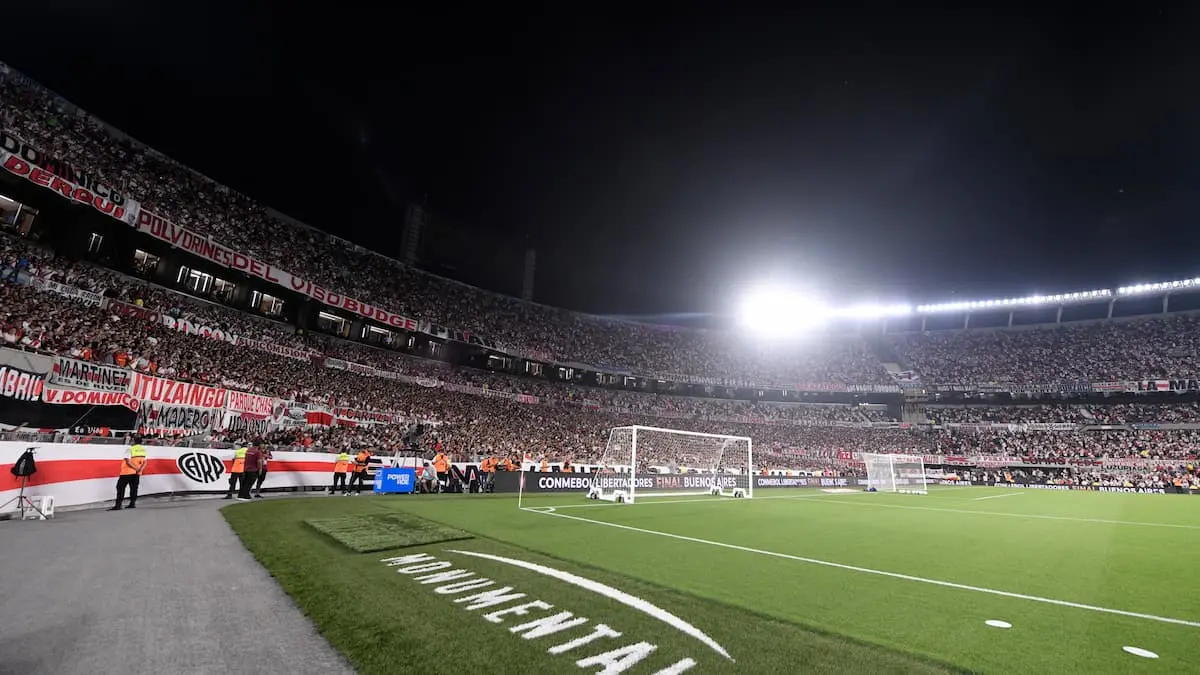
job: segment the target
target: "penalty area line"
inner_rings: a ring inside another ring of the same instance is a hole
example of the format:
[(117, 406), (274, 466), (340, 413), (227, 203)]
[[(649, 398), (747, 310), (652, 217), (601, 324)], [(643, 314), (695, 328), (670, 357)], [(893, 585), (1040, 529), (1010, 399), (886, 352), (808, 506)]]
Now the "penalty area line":
[(872, 575), (991, 595), (1132, 618), (1196, 628), (1200, 628), (1200, 622), (1085, 604), (940, 580), (816, 559), (665, 532), (597, 520), (560, 513), (540, 511), (545, 515), (651, 535), (804, 563)]
[(1000, 498), (1015, 496), (1028, 493), (1014, 492), (1010, 493), (995, 495), (991, 495), (983, 497), (972, 498), (973, 501), (979, 501)]

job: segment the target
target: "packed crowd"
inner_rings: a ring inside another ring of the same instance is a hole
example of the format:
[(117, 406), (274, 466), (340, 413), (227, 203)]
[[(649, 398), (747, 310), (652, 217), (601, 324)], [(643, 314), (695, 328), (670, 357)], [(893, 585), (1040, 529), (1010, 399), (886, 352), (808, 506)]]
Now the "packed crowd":
[[(132, 282), (127, 278), (56, 260), (18, 240), (0, 239), (0, 259), (24, 260), (24, 270), (167, 313), (274, 340), (294, 339), (294, 344), (323, 349), (399, 371), (426, 373), (444, 386), (422, 387), (388, 379), (372, 378), (268, 354), (248, 352), (246, 348), (148, 323), (37, 291), (29, 285), (0, 283), (0, 335), (7, 344), (106, 363), (115, 363), (165, 376), (208, 382), (288, 399), (394, 411), (408, 419), (435, 422), (423, 442), (440, 443), (465, 457), (522, 452), (584, 464), (601, 460), (610, 427), (634, 424), (754, 437), (756, 458), (763, 463), (808, 468), (826, 465), (841, 452), (898, 452), (952, 455), (999, 454), (1046, 462), (1107, 457), (1193, 458), (1200, 447), (1200, 434), (1194, 431), (1082, 432), (934, 432), (922, 427), (874, 429), (833, 424), (883, 419), (887, 412), (872, 407), (825, 405), (774, 405), (662, 396), (542, 383), (512, 383), (519, 378), (452, 368), (359, 345), (292, 335), (280, 324), (232, 314), (231, 310)], [(1155, 406), (1124, 404), (1104, 407), (1061, 406), (930, 408), (933, 419), (978, 421), (1122, 419), (1197, 419), (1195, 405)], [(318, 430), (307, 428), (276, 432), (271, 442), (298, 447), (399, 447), (407, 428), (401, 424)], [(450, 391), (445, 383), (472, 383), (499, 390), (522, 389), (544, 395), (543, 405), (520, 404), (507, 399)]]
[[(886, 384), (891, 382), (880, 361), (878, 346), (857, 338), (816, 339), (799, 346), (764, 346), (728, 332), (680, 330), (607, 320), (524, 302), (429, 275), (316, 230), (280, 219), (262, 206), (129, 139), (0, 65), (0, 120), (11, 133), (44, 152), (94, 172), (151, 211), (224, 244), (333, 289), (404, 314), (485, 335), (517, 353), (658, 374), (726, 378), (765, 385), (809, 383)], [(928, 384), (1033, 383), (1188, 376), (1200, 370), (1200, 340), (1196, 318), (1178, 318), (1063, 326), (1053, 330), (955, 332), (905, 336), (884, 348), (895, 353)]]
[(1047, 423), (1066, 423), (1083, 425), (1156, 424), (1200, 424), (1200, 403), (1154, 404), (1127, 403), (1099, 405), (1059, 404), (1014, 405), (930, 406), (925, 408), (926, 416), (934, 423), (978, 424), (983, 423), (1006, 424)]
[(1200, 475), (1195, 474), (1195, 466), (1164, 464), (1149, 470), (1113, 470), (1099, 471), (1085, 468), (981, 470), (962, 472), (957, 476), (961, 479), (979, 483), (1010, 484), (1014, 483), (1037, 485), (1100, 488), (1146, 489), (1182, 493), (1200, 490)]
[(839, 339), (811, 344), (803, 349), (760, 350), (724, 333), (666, 330), (636, 324), (604, 320), (513, 299), (429, 275), (326, 234), (279, 219), (244, 196), (223, 187), (152, 150), (133, 143), (90, 116), (77, 112), (62, 100), (12, 75), (0, 75), (0, 116), (13, 134), (45, 152), (93, 170), (140, 202), (144, 208), (214, 240), (324, 286), (403, 314), (487, 336), (518, 352), (572, 362), (600, 364), (651, 372), (754, 380), (761, 383), (815, 382), (888, 383), (888, 376), (864, 342)]
[(896, 343), (896, 349), (906, 365), (920, 374), (924, 382), (945, 384), (1099, 382), (1145, 379), (1194, 377), (1200, 370), (1200, 317), (1184, 316), (1082, 324), (1067, 323), (1052, 329), (933, 332), (905, 337)]

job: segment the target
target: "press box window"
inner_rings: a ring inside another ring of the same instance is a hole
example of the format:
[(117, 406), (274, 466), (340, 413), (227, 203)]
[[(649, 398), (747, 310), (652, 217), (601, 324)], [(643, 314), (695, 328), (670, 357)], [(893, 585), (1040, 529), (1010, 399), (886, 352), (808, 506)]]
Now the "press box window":
[(177, 278), (177, 282), (192, 292), (200, 294), (207, 294), (213, 286), (214, 279), (212, 275), (186, 267), (182, 267)]
[[(251, 294), (250, 304), (252, 308), (269, 316), (277, 316), (283, 313), (283, 300), (277, 297), (254, 290)], [(230, 284), (231, 288), (234, 285)]]
[(335, 334), (342, 337), (349, 337), (349, 333), (350, 325), (348, 321), (338, 316), (323, 311), (318, 313), (317, 323), (321, 329)]

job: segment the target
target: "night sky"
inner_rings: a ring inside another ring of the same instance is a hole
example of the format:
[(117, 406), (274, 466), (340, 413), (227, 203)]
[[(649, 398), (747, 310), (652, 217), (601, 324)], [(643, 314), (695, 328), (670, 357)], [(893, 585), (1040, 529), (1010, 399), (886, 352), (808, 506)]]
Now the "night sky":
[[(141, 141), (301, 221), (397, 257), (406, 202), (424, 200), (440, 219), (493, 233), (477, 240), (539, 249), (538, 301), (599, 313), (727, 312), (745, 286), (767, 278), (801, 284), (834, 300), (917, 301), (1075, 290), (1200, 274), (1196, 186), (1200, 180), (1200, 12), (1184, 3), (1088, 7), (1088, 11), (844, 10), (775, 15), (690, 10), (662, 16), (600, 4), (585, 12), (567, 3), (556, 13), (459, 8), (431, 14), (334, 4), (318, 12), (206, 9), (182, 15), (173, 2), (149, 10), (120, 4), (80, 15), (50, 4), (5, 30), (0, 58)], [(461, 277), (516, 292), (520, 260), (499, 272), (472, 263), (460, 267)]]

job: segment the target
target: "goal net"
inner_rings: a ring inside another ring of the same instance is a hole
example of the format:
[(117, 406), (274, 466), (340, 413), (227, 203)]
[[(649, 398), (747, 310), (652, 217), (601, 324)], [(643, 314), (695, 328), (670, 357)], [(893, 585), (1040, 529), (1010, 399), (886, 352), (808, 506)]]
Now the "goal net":
[(874, 454), (864, 453), (863, 458), (866, 466), (869, 486), (881, 492), (927, 494), (926, 474), (922, 456), (895, 454)]
[(598, 471), (594, 476), (588, 494), (590, 498), (631, 504), (640, 498), (692, 495), (709, 495), (729, 497), (752, 497), (753, 489), (752, 440), (748, 437), (720, 435), (642, 426), (629, 426), (612, 428)]

